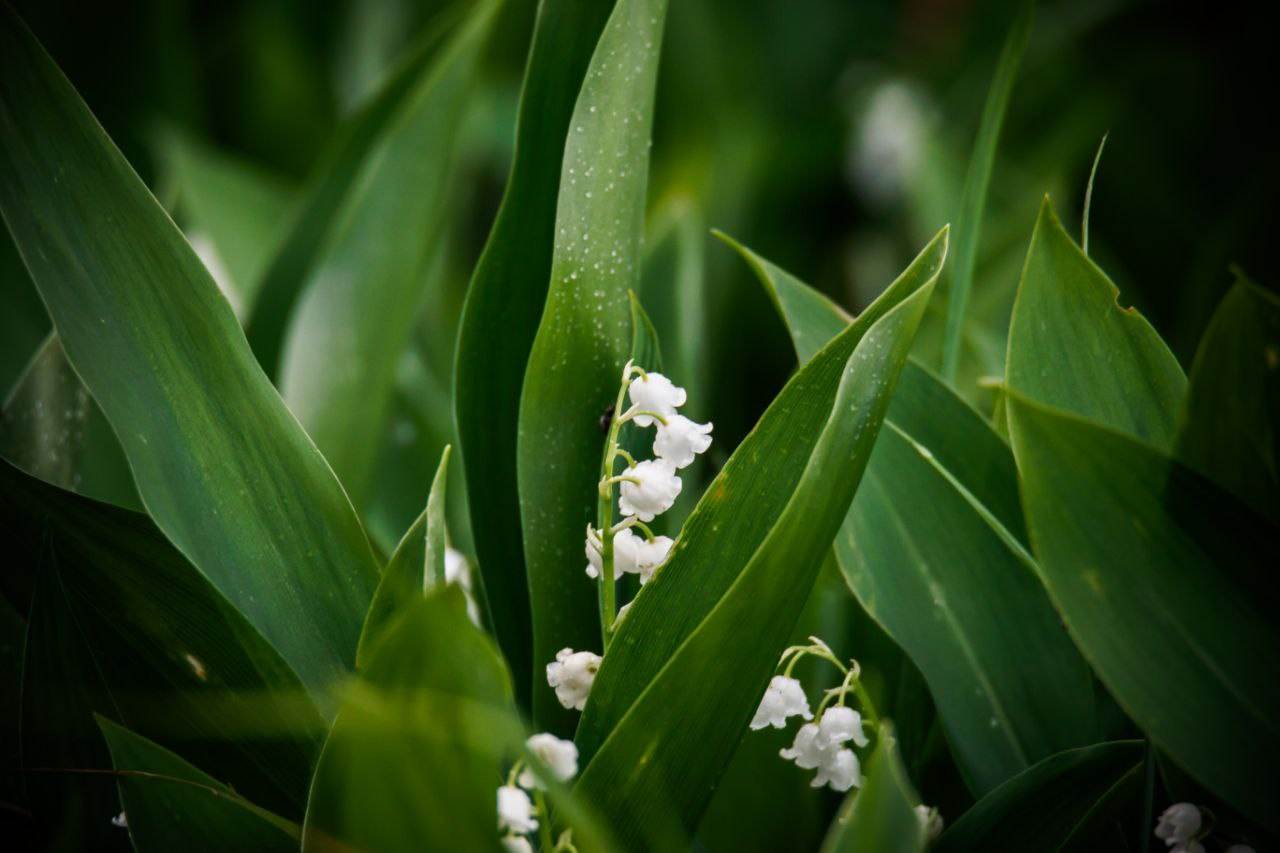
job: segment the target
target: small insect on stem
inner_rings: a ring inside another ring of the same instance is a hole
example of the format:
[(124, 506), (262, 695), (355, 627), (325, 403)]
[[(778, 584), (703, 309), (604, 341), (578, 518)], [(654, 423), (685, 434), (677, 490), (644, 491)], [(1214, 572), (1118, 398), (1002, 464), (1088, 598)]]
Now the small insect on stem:
[(599, 418), (598, 425), (601, 432), (607, 434), (612, 424), (615, 413), (615, 406), (611, 403)]

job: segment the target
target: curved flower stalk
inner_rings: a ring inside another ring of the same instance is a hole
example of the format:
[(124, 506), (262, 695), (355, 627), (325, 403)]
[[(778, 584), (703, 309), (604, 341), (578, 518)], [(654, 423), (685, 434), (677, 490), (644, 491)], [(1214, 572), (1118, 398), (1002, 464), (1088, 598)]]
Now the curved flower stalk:
[[(675, 543), (670, 537), (655, 534), (647, 524), (671, 508), (683, 487), (678, 472), (710, 447), (712, 424), (698, 424), (676, 412), (687, 400), (686, 391), (661, 374), (647, 371), (629, 361), (623, 370), (614, 412), (621, 412), (610, 420), (602, 460), (596, 524), (587, 526), (584, 552), (587, 560), (586, 576), (598, 581), (602, 644), (606, 653), (615, 630), (630, 603), (618, 608), (616, 584), (625, 574), (636, 574), (641, 585), (647, 584), (667, 560)], [(600, 654), (564, 648), (546, 668), (547, 679), (562, 706), (582, 711), (602, 660)], [(630, 421), (641, 427), (656, 427), (653, 459), (637, 460), (619, 445), (620, 428)], [(620, 459), (627, 464), (621, 473), (614, 474)], [(615, 501), (622, 519), (614, 524)], [(628, 395), (632, 406), (622, 410)]]
[[(879, 721), (872, 702), (860, 680), (860, 667), (855, 659), (847, 665), (837, 658), (828, 645), (817, 637), (809, 637), (810, 644), (788, 647), (780, 657), (779, 666), (785, 666), (783, 673), (772, 677), (750, 726), (754, 731), (768, 727), (784, 728), (789, 717), (798, 716), (806, 721), (797, 732), (792, 746), (781, 750), (780, 755), (803, 769), (813, 769), (817, 771), (811, 783), (813, 787), (827, 786), (842, 792), (861, 786), (862, 779), (859, 759), (853, 748), (864, 749), (872, 742), (866, 731), (876, 732)], [(815, 712), (811, 712), (803, 687), (792, 675), (796, 664), (808, 655), (830, 662), (843, 675), (842, 684), (825, 691)], [(847, 703), (851, 693), (862, 710), (850, 707)]]
[[(551, 819), (544, 793), (546, 784), (539, 771), (522, 760), (518, 760), (512, 766), (503, 785), (497, 789), (497, 817), (501, 843), (508, 853), (531, 853), (533, 847), (527, 836), (537, 831), (540, 836), (538, 849), (555, 853), (577, 853), (569, 829), (562, 833), (558, 840), (552, 842)], [(574, 743), (547, 733), (538, 733), (527, 739), (526, 746), (557, 782), (568, 782), (578, 773), (578, 750)]]

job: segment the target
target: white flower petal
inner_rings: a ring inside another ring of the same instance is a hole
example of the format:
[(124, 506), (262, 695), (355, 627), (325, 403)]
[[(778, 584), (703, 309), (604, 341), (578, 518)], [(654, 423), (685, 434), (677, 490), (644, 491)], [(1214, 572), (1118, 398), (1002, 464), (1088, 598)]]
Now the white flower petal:
[(841, 749), (832, 753), (827, 761), (820, 766), (810, 786), (817, 788), (828, 784), (833, 790), (844, 792), (855, 786), (861, 787), (860, 766), (857, 757), (851, 749)]
[(642, 461), (624, 470), (620, 476), (626, 478), (620, 484), (619, 507), (624, 515), (637, 517), (644, 522), (651, 522), (654, 517), (670, 509), (681, 490), (682, 484), (673, 467), (663, 459)]
[(531, 844), (525, 836), (515, 835), (507, 835), (500, 839), (503, 848), (506, 853), (533, 853), (533, 849)]
[(1190, 841), (1200, 830), (1202, 823), (1201, 811), (1194, 805), (1186, 802), (1172, 804), (1159, 817), (1154, 834), (1170, 847)]
[(712, 443), (711, 432), (713, 427), (711, 423), (699, 424), (681, 415), (676, 414), (667, 417), (667, 423), (658, 425), (653, 447), (655, 455), (668, 461), (676, 468), (682, 468), (692, 463), (698, 454), (705, 452)]
[(563, 707), (579, 710), (583, 709), (601, 662), (601, 656), (586, 651), (575, 652), (568, 647), (558, 652), (556, 660), (546, 666), (547, 683), (554, 689), (557, 697)]
[[(549, 733), (541, 733), (531, 736), (525, 743), (530, 751), (546, 764), (555, 779), (563, 782), (573, 778), (578, 770), (578, 749), (572, 741), (561, 739)], [(532, 769), (527, 768), (519, 774), (518, 783), (524, 787), (541, 789), (545, 787)]]
[(538, 822), (533, 815), (533, 805), (527, 794), (518, 787), (508, 785), (497, 788), (497, 809), (499, 830), (522, 834), (537, 830)]
[(863, 729), (861, 716), (858, 711), (844, 706), (834, 706), (824, 712), (820, 721), (820, 733), (830, 744), (841, 744), (851, 740), (858, 747), (866, 747), (869, 741)]
[[(685, 404), (687, 396), (685, 390), (675, 385), (664, 375), (651, 372), (632, 380), (628, 390), (632, 404), (637, 409), (656, 413), (664, 417), (675, 414), (676, 408)], [(634, 418), (634, 422), (641, 427), (648, 427), (656, 421), (649, 415), (639, 415)]]
[(770, 725), (776, 728), (784, 728), (788, 717), (798, 715), (809, 721), (812, 717), (803, 688), (796, 679), (779, 675), (772, 678), (750, 725), (751, 729), (758, 730)]
[(818, 768), (828, 763), (834, 750), (821, 737), (818, 724), (807, 723), (798, 730), (792, 747), (780, 750), (781, 757), (795, 762), (797, 766), (803, 769), (811, 769)]

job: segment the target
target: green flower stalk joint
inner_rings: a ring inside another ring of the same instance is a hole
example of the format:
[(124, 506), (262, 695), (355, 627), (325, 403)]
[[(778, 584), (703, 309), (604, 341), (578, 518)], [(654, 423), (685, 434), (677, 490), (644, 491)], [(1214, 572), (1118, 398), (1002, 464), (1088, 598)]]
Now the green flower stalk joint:
[[(648, 372), (630, 361), (624, 366), (613, 412), (622, 412), (610, 421), (602, 459), (596, 524), (587, 526), (585, 543), (586, 575), (598, 582), (602, 644), (606, 653), (615, 631), (630, 604), (618, 608), (617, 581), (627, 574), (636, 574), (642, 586), (648, 583), (669, 557), (675, 542), (670, 537), (655, 535), (648, 524), (671, 508), (683, 488), (678, 472), (711, 446), (712, 423), (699, 424), (676, 412), (687, 401), (686, 391), (658, 372)], [(598, 654), (565, 648), (546, 666), (547, 679), (564, 708), (583, 709), (602, 659)], [(643, 428), (657, 427), (653, 444), (654, 459), (636, 461), (619, 443), (622, 426), (628, 422)], [(614, 523), (615, 485), (617, 489), (616, 504), (622, 520)], [(627, 465), (620, 473), (615, 473), (619, 459)], [(629, 395), (631, 406), (624, 411), (623, 406)]]

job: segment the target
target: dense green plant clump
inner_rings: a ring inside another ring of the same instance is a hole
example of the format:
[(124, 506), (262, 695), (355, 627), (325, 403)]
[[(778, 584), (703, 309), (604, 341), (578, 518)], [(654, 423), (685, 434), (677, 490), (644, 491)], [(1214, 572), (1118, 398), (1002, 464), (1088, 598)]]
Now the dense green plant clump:
[[(176, 130), (158, 134), (169, 189), (152, 194), (15, 11), (0, 10), (0, 193), (9, 286), (37, 291), (53, 330), (23, 359), (0, 420), (0, 511), (8, 543), (3, 578), (4, 809), (33, 848), (172, 850), (1105, 850), (1250, 851), (1280, 840), (1280, 709), (1273, 600), (1280, 522), (1280, 300), (1239, 272), (1202, 335), (1188, 371), (1089, 252), (1089, 220), (1102, 148), (1092, 162), (1078, 241), (1045, 195), (1035, 219), (1019, 218), (1005, 292), (982, 248), (1001, 133), (1034, 24), (1029, 3), (1007, 27), (960, 190), (924, 232), (904, 269), (881, 273), (856, 313), (709, 223), (709, 191), (679, 167), (651, 174), (660, 60), (673, 29), (666, 0), (540, 0), (512, 127), (487, 131), (513, 143), (504, 192), (477, 258), (459, 253), (466, 156), (476, 146), (487, 58), (519, 18), (499, 0), (479, 0), (439, 14), (362, 92), (305, 186), (288, 190)], [(931, 151), (913, 148), (928, 119), (907, 87), (878, 93), (850, 170), (872, 199), (900, 200), (906, 165), (928, 173)], [(798, 363), (785, 382), (749, 358), (712, 359), (708, 341), (726, 335), (715, 306), (754, 300), (773, 307)], [(741, 387), (769, 402), (740, 426), (720, 417), (724, 388)], [(709, 257), (737, 265), (739, 291), (713, 292)]]

